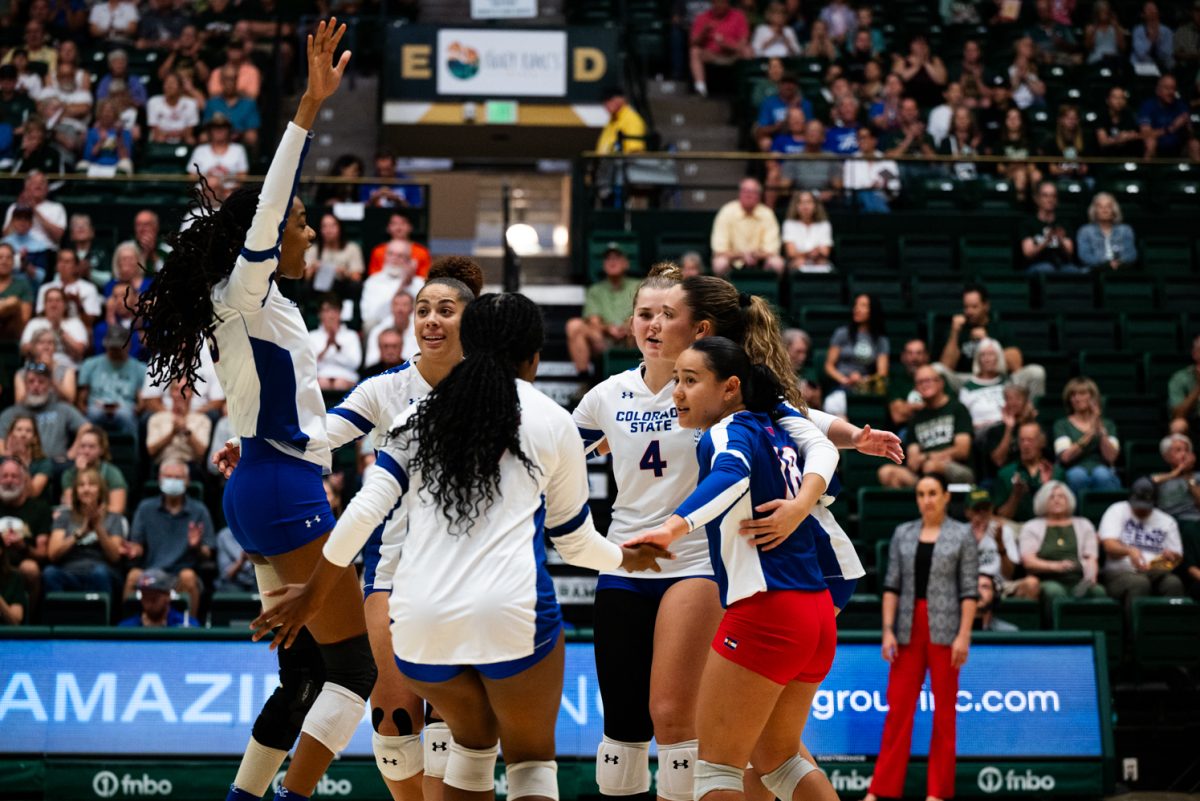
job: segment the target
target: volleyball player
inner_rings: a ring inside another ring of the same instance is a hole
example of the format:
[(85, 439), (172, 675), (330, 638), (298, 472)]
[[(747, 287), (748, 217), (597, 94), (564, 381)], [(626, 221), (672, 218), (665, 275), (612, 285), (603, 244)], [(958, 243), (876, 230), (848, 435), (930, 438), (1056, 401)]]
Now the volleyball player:
[(447, 798), (490, 797), (498, 742), (504, 747), (509, 798), (557, 798), (554, 728), (561, 701), (564, 653), (561, 615), (545, 565), (544, 536), (548, 534), (567, 563), (603, 570), (650, 568), (663, 551), (624, 548), (602, 538), (591, 524), (584, 452), (569, 415), (528, 383), (535, 376), (544, 333), (539, 308), (521, 295), (486, 295), (470, 305), (462, 318), (461, 336), (465, 358), (428, 396), (399, 419), (372, 472), (339, 522), (319, 564), (306, 586), (287, 588), (278, 604), (254, 621), (260, 638), (268, 627), (280, 627), (277, 641), (286, 645), (323, 602), (341, 567), (348, 564), (374, 529), (402, 498), (408, 507), (409, 530), (395, 574), (390, 606), (396, 663), (418, 693), (439, 709), (453, 734), (445, 776)]
[[(232, 531), (253, 562), (265, 603), (271, 603), (270, 587), (307, 578), (334, 523), (321, 481), (331, 462), (323, 402), (303, 316), (276, 288), (274, 279), (303, 277), (305, 251), (315, 236), (295, 191), (318, 111), (338, 87), (351, 54), (345, 51), (335, 64), (334, 55), (346, 28), (332, 19), (307, 38), (308, 75), (306, 91), (278, 147), (261, 190), (237, 189), (214, 211), (201, 187), (199, 209), (187, 229), (173, 236), (173, 250), (138, 305), (153, 377), (163, 384), (180, 379), (195, 382), (202, 342), (210, 342), (216, 372), (226, 394), (233, 429), (241, 439), (243, 469), (234, 472), (224, 492), (224, 510)], [(335, 578), (333, 591), (309, 625), (324, 664), (324, 684), (302, 719), (300, 741), (277, 796), (302, 801), (310, 795), (336, 753), (346, 747), (358, 724), (376, 677), (362, 609), (361, 594), (354, 569), (342, 569)], [(252, 761), (260, 767), (246, 780), (255, 786), (231, 788), (230, 799), (259, 798), (272, 774), (260, 769), (275, 758), (282, 759), (295, 736), (294, 715), (269, 721), (261, 737), (257, 726), (254, 741), (267, 747)], [(293, 693), (289, 712), (308, 703)], [(262, 741), (273, 738), (281, 748)]]
[(772, 500), (799, 499), (813, 505), (826, 489), (819, 476), (807, 470), (778, 417), (781, 389), (770, 370), (752, 364), (744, 351), (729, 339), (714, 337), (696, 341), (677, 358), (675, 398), (681, 426), (704, 430), (697, 447), (700, 464), (700, 485), (663, 524), (629, 542), (665, 546), (703, 527), (726, 611), (704, 667), (697, 710), (699, 756), (695, 772), (694, 798), (727, 801), (744, 798), (744, 768), (749, 761), (762, 773), (763, 782), (778, 800), (838, 798), (831, 785), (798, 748), (812, 699), (832, 664), (836, 646), (834, 611), (818, 552), (821, 524), (815, 516), (808, 517), (773, 550), (762, 549), (738, 532), (739, 524), (757, 506)]

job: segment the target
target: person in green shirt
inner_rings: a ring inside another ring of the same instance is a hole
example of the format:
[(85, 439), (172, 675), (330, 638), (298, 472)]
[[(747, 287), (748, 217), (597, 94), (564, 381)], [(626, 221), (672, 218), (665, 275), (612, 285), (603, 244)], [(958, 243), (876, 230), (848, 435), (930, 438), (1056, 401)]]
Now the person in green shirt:
[(606, 278), (588, 288), (581, 317), (569, 319), (566, 326), (567, 346), (574, 366), (581, 376), (587, 376), (593, 359), (612, 346), (630, 342), (629, 322), (633, 311), (633, 304), (639, 281), (628, 276), (629, 260), (619, 243), (610, 241), (603, 255), (603, 271)]
[(1169, 379), (1167, 390), (1169, 410), (1172, 418), (1171, 433), (1191, 434), (1194, 439), (1200, 432), (1200, 335), (1192, 341), (1191, 355), (1194, 363), (1177, 371)]
[(924, 403), (923, 407), (914, 413), (905, 441), (906, 449), (906, 465), (885, 465), (878, 470), (878, 478), (881, 485), (893, 488), (906, 488), (915, 486), (922, 475), (941, 474), (949, 483), (974, 483), (974, 474), (970, 464), (973, 428), (969, 413), (963, 405), (946, 394), (944, 378), (932, 367), (927, 365), (918, 369), (914, 376), (914, 384)]
[(1077, 377), (1068, 381), (1063, 391), (1063, 399), (1068, 415), (1056, 421), (1053, 426), (1054, 452), (1065, 471), (1067, 484), (1077, 496), (1090, 489), (1108, 490), (1120, 488), (1121, 483), (1113, 467), (1120, 455), (1120, 444), (1115, 426), (1112, 421), (1101, 416), (1100, 393), (1096, 383), (1085, 377)]
[(1033, 502), (1034, 497), (1044, 484), (1051, 480), (1060, 481), (1065, 477), (1061, 467), (1044, 458), (1043, 453), (1046, 446), (1046, 437), (1040, 425), (1034, 420), (1020, 425), (1017, 434), (1018, 459), (1001, 467), (992, 489), (992, 500), (999, 516), (1022, 524), (1035, 516)]
[(0, 242), (0, 341), (18, 342), (25, 326), (31, 317), (34, 298), (32, 289), (24, 276), (15, 274), (15, 251), (11, 244)]
[(81, 428), (77, 434), (73, 446), (68, 452), (68, 458), (73, 459), (71, 466), (67, 467), (62, 476), (61, 484), (63, 488), (62, 503), (68, 506), (72, 503), (71, 488), (74, 484), (77, 473), (89, 468), (97, 470), (103, 478), (108, 489), (108, 512), (120, 515), (125, 514), (127, 501), (128, 487), (127, 482), (119, 468), (112, 464), (107, 433), (101, 428), (93, 424), (88, 424)]

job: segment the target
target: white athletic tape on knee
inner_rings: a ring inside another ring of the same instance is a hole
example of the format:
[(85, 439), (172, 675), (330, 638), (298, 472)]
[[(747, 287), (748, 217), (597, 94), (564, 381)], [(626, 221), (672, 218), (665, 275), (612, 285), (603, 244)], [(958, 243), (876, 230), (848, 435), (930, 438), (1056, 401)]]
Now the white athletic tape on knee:
[(403, 781), (423, 772), (423, 752), (419, 735), (385, 736), (373, 731), (372, 741), (373, 749), (380, 772), (387, 779), (394, 781)]
[(744, 775), (744, 769), (728, 765), (713, 763), (698, 758), (694, 774), (694, 782), (693, 801), (699, 801), (709, 793), (717, 791), (728, 791), (740, 793), (744, 793), (743, 779)]
[(506, 766), (507, 790), (507, 799), (513, 799), (532, 796), (546, 797), (556, 801), (559, 797), (557, 778), (557, 762), (552, 761), (527, 761)]
[(772, 772), (762, 775), (761, 780), (764, 786), (773, 793), (776, 798), (782, 801), (791, 801), (797, 786), (802, 779), (818, 768), (798, 753), (787, 760)]
[(453, 741), (448, 725), (443, 722), (438, 721), (427, 724), (424, 728), (422, 735), (424, 747), (424, 774), (429, 777), (441, 779), (445, 776), (450, 747)]
[(672, 744), (660, 745), (658, 755), (658, 771), (656, 777), (657, 795), (669, 801), (692, 801), (695, 769), (698, 756), (698, 740), (694, 739)]
[(498, 745), (485, 749), (471, 749), (452, 742), (449, 751), (449, 756), (443, 781), (448, 786), (471, 792), (485, 792), (493, 789), (495, 785), (495, 766), (498, 754)]
[(266, 592), (283, 587), (283, 582), (270, 564), (253, 564), (254, 570), (263, 610), (268, 611), (280, 602), (280, 598), (268, 596)]
[(335, 754), (340, 753), (349, 743), (363, 717), (366, 701), (353, 691), (332, 682), (326, 682), (305, 718), (301, 730), (318, 741)]
[(596, 760), (596, 782), (602, 794), (612, 796), (626, 796), (648, 792), (650, 785), (649, 758), (649, 742), (630, 743), (613, 740), (605, 736), (598, 748)]

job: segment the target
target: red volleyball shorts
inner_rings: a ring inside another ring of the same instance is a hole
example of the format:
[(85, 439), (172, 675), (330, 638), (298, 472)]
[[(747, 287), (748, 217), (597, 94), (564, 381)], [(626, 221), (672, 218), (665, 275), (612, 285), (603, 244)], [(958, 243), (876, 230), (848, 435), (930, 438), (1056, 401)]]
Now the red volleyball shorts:
[(783, 686), (790, 682), (820, 683), (830, 671), (836, 650), (836, 628), (834, 607), (828, 590), (816, 592), (787, 590), (761, 592), (730, 605), (726, 610), (712, 644), (713, 649), (726, 659)]

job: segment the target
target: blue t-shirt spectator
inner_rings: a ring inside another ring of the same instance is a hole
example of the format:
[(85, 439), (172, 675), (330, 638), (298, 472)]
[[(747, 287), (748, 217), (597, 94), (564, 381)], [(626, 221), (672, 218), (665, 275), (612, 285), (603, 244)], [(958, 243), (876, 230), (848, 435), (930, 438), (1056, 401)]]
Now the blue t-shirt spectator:
[(240, 95), (232, 107), (223, 96), (218, 95), (209, 99), (206, 103), (203, 117), (203, 121), (206, 125), (217, 113), (223, 114), (230, 122), (235, 132), (240, 133), (262, 127), (258, 108), (254, 100)]
[[(140, 77), (136, 75), (129, 74), (123, 78), (131, 99), (139, 107), (144, 107), (148, 99), (148, 95), (145, 85)], [(97, 86), (95, 96), (97, 101), (105, 99), (109, 96), (111, 82), (116, 79), (110, 74), (104, 76)]]
[(828, 129), (824, 147), (825, 151), (842, 155), (853, 155), (859, 151), (859, 146), (857, 138), (857, 128), (837, 126)]
[(1157, 139), (1157, 148), (1156, 155), (1161, 156), (1180, 155), (1189, 136), (1189, 127), (1187, 123), (1174, 132), (1166, 131), (1179, 116), (1189, 114), (1188, 104), (1178, 96), (1169, 104), (1164, 104), (1160, 97), (1155, 96), (1144, 101), (1138, 115), (1138, 125), (1147, 125), (1152, 129), (1165, 131)]
[[(197, 621), (185, 612), (172, 608), (167, 612), (166, 627), (170, 628), (177, 627), (198, 627)], [(139, 613), (123, 620), (118, 623), (119, 627), (143, 627), (142, 613)]]
[[(105, 166), (117, 166), (121, 158), (122, 148), (118, 147), (117, 143), (119, 139), (127, 158), (131, 158), (133, 151), (133, 141), (130, 132), (126, 130), (101, 129), (94, 126), (89, 129), (83, 152), (85, 158), (93, 164)], [(101, 148), (95, 149), (98, 143)]]
[(771, 152), (787, 154), (796, 154), (805, 152), (805, 141), (803, 136), (796, 137), (789, 133), (778, 134), (772, 141), (771, 146)]
[[(765, 127), (783, 123), (786, 119), (789, 106), (777, 95), (771, 95), (762, 101), (759, 108), (758, 125)], [(801, 99), (800, 106), (804, 113), (806, 119), (813, 119), (813, 111), (811, 103), (806, 99)]]

